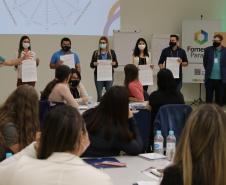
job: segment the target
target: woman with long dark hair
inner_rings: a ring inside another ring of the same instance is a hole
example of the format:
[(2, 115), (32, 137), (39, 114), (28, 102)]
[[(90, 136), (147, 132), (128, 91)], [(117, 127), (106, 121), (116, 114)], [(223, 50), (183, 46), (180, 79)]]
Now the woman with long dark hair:
[[(151, 62), (151, 55), (149, 49), (148, 51), (148, 46), (146, 40), (143, 38), (139, 38), (136, 43), (133, 53), (132, 58), (132, 64), (136, 65), (138, 68), (138, 70), (140, 66), (145, 65), (149, 65), (153, 70), (154, 65)], [(145, 86), (143, 86), (144, 91), (147, 91), (148, 87), (146, 84)]]
[(12, 153), (17, 153), (28, 145), (35, 140), (35, 135), (39, 128), (38, 111), (38, 95), (35, 89), (28, 85), (22, 85), (17, 88), (7, 99), (4, 104), (0, 108), (0, 148), (1, 154), (0, 158), (4, 160), (4, 155), (6, 151), (10, 151)]
[[(29, 37), (25, 35), (21, 37), (19, 44), (18, 52), (17, 57), (18, 59), (24, 56), (29, 55), (30, 57), (29, 59), (36, 62), (36, 66), (38, 66), (40, 61), (38, 57), (37, 59), (36, 53), (31, 50), (31, 41)], [(17, 82), (17, 86), (24, 85), (22, 84), (27, 84), (32, 86), (34, 87), (36, 82), (34, 81), (27, 82), (23, 82), (22, 77), (22, 67), (23, 61), (22, 64), (20, 64), (16, 66), (18, 74), (17, 77), (18, 77)]]
[(79, 106), (77, 102), (74, 98), (70, 91), (69, 84), (69, 80), (71, 77), (71, 70), (68, 66), (64, 65), (60, 65), (56, 68), (55, 73), (55, 77), (52, 81), (48, 83), (44, 90), (42, 91), (41, 96), (41, 100), (47, 100), (51, 102), (60, 103), (65, 103), (72, 106), (76, 108)]
[(142, 150), (142, 141), (135, 121), (132, 112), (128, 109), (129, 105), (128, 92), (125, 87), (119, 86), (113, 86), (110, 90), (105, 93), (102, 100), (98, 106), (92, 109), (86, 111), (83, 115), (87, 125), (87, 129), (89, 134), (91, 143), (84, 155), (85, 156), (110, 156), (119, 155), (120, 151), (123, 151), (131, 155), (135, 155), (139, 154)]
[(4, 163), (0, 165), (0, 177), (1, 181), (0, 184), (8, 185), (8, 184), (27, 185), (38, 185), (42, 184), (49, 185), (55, 184), (66, 185), (70, 184), (83, 185), (97, 184), (100, 185), (112, 185), (112, 182), (109, 176), (85, 163), (80, 157), (81, 155), (86, 149), (89, 144), (89, 139), (84, 120), (78, 111), (72, 107), (67, 105), (63, 105), (54, 108), (46, 115), (39, 139), (37, 143), (32, 143), (16, 156), (11, 157)]

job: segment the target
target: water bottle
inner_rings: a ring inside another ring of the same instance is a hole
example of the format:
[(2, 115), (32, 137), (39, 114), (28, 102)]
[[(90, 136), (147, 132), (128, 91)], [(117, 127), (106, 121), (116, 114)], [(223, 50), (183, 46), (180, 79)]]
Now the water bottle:
[(164, 151), (163, 146), (164, 139), (161, 133), (161, 130), (157, 130), (156, 134), (154, 138), (154, 152), (156, 153), (163, 154)]
[(166, 146), (166, 153), (167, 159), (171, 161), (173, 158), (175, 153), (176, 143), (176, 137), (174, 136), (174, 132), (175, 131), (171, 130), (170, 129), (169, 134), (167, 137)]

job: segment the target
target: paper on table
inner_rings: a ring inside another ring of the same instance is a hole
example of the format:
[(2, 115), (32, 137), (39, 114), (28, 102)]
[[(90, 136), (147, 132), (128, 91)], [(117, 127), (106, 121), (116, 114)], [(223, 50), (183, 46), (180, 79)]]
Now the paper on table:
[(140, 81), (142, 85), (153, 85), (153, 71), (150, 67), (150, 65), (139, 65), (139, 81)]
[(71, 68), (75, 68), (74, 59), (74, 54), (68, 54), (60, 56), (60, 60), (63, 61), (63, 64), (66, 65)]
[(25, 59), (22, 63), (22, 82), (28, 82), (37, 81), (37, 71), (36, 62), (35, 60), (27, 59), (26, 61)]
[(112, 81), (112, 60), (98, 60), (97, 73), (97, 81)]
[(139, 181), (134, 184), (135, 185), (159, 185), (159, 182), (157, 181)]
[(147, 159), (153, 160), (158, 159), (162, 159), (166, 158), (166, 156), (162, 154), (154, 153), (145, 153), (143, 154), (139, 154), (140, 157), (143, 157)]
[(177, 57), (167, 57), (166, 64), (166, 68), (170, 70), (171, 70), (171, 71), (173, 74), (174, 78), (179, 78), (179, 74), (180, 64), (179, 65), (178, 60), (179, 58)]

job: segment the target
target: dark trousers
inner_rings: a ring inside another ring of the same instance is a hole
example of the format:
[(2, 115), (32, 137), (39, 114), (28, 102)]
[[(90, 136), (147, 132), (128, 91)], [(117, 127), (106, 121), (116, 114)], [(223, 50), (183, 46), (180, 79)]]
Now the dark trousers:
[(222, 81), (223, 80), (219, 80), (210, 79), (206, 80), (205, 84), (206, 92), (206, 103), (211, 103), (213, 102), (213, 98), (215, 94), (215, 101), (218, 105), (222, 106), (223, 104), (224, 85)]

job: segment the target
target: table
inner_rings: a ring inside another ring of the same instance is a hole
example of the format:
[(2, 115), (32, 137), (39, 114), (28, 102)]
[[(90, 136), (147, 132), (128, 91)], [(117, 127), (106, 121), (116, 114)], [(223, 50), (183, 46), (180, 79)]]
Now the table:
[(156, 184), (156, 182), (160, 182), (161, 179), (151, 174), (150, 175), (150, 176), (145, 175), (142, 171), (149, 168), (150, 167), (163, 168), (168, 165), (169, 165), (169, 161), (165, 159), (155, 160), (147, 160), (143, 158), (136, 156), (118, 156), (120, 157), (115, 157), (121, 162), (125, 162), (127, 165), (127, 167), (117, 168), (110, 168), (100, 169), (103, 171), (109, 175), (110, 175), (113, 181), (114, 185), (131, 185), (139, 181), (151, 181)]

